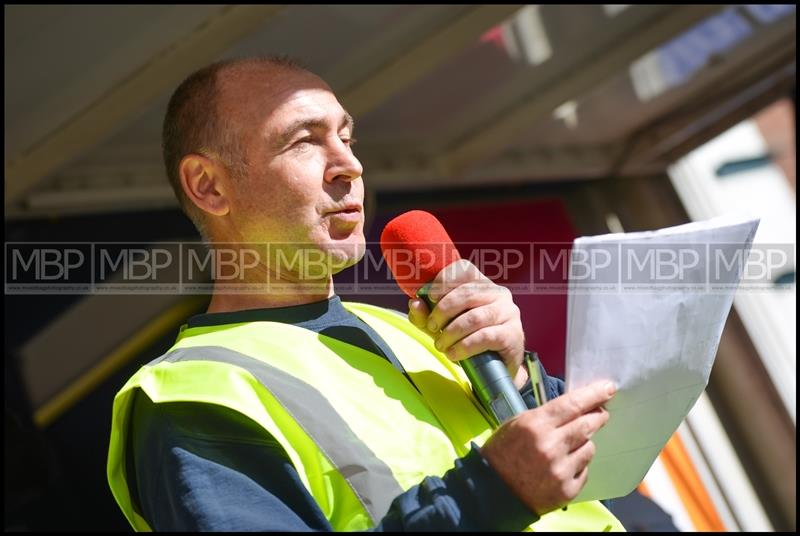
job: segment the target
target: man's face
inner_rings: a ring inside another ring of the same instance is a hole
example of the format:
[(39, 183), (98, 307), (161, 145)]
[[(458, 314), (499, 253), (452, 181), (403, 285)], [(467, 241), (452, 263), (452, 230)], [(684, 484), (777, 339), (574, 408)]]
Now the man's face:
[(292, 272), (291, 278), (316, 279), (325, 277), (357, 262), (364, 254), (364, 223), (362, 166), (351, 150), (352, 120), (323, 81), (308, 73), (284, 72), (267, 76), (257, 73), (247, 75), (225, 94), (234, 98), (224, 100), (230, 108), (221, 112), (234, 114), (232, 123), (238, 126), (248, 170), (245, 177), (233, 177), (230, 220), (241, 242), (270, 243), (270, 271)]

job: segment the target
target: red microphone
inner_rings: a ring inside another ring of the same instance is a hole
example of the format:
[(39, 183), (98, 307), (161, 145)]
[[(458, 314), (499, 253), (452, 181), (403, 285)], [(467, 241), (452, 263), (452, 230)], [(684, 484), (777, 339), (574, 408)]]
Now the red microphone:
[[(432, 311), (434, 306), (427, 294), (431, 283), (440, 271), (461, 258), (450, 237), (436, 217), (425, 211), (413, 210), (396, 217), (387, 224), (381, 235), (381, 247), (383, 255), (398, 285), (409, 296), (422, 298)], [(484, 352), (475, 356), (459, 361), (472, 385), (477, 397), (494, 418), (497, 425), (527, 409), (509, 374), (504, 362), (496, 352)]]

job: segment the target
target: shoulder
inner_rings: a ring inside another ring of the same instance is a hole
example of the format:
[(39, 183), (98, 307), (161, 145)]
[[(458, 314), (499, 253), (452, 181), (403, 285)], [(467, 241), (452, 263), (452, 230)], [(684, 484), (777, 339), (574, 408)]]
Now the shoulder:
[(177, 402), (155, 403), (142, 390), (137, 390), (133, 404), (133, 413), (132, 417), (133, 437), (145, 442), (155, 438), (162, 448), (168, 448), (175, 445), (210, 441), (235, 443), (239, 442), (251, 444), (278, 445), (274, 438), (262, 427), (245, 415), (230, 408), (212, 403), (181, 401)]

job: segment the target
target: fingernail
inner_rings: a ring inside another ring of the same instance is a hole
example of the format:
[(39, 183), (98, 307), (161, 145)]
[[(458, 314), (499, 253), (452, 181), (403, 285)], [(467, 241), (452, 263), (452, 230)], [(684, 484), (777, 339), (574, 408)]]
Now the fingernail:
[(616, 391), (616, 387), (614, 383), (612, 382), (607, 382), (605, 386), (606, 392), (607, 390), (608, 395), (613, 395)]
[(427, 324), (427, 329), (432, 332), (436, 332), (437, 330), (437, 326), (435, 322), (431, 320), (429, 320)]

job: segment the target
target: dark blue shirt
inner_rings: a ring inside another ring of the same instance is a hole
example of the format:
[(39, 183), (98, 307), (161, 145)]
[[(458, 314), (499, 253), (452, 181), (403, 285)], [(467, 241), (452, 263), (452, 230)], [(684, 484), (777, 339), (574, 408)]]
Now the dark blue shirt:
[[(154, 404), (139, 390), (133, 404), (129, 451), (133, 453), (126, 461), (134, 502), (153, 530), (244, 531), (283, 531), (332, 530), (331, 526), (304, 485), (282, 446), (256, 423), (236, 412), (220, 406), (195, 403)], [(442, 477), (430, 476), (395, 498), (387, 514), (373, 529), (377, 531), (478, 530), (498, 530), (519, 531), (537, 519), (537, 515), (521, 503), (473, 445), (471, 452), (455, 462), (455, 466)], [(302, 306), (197, 315), (189, 320), (189, 327), (217, 325), (251, 321), (275, 321), (293, 324), (361, 347), (382, 356), (405, 373), (393, 352), (373, 329), (343, 307), (338, 296), (325, 301)], [(563, 394), (564, 384), (560, 379), (544, 376), (549, 399)], [(529, 407), (535, 407), (530, 382), (520, 391)]]

